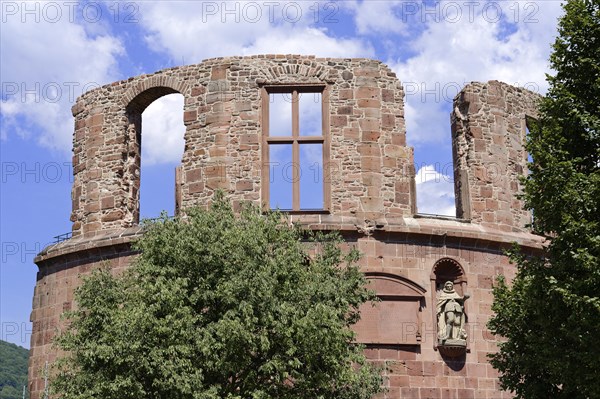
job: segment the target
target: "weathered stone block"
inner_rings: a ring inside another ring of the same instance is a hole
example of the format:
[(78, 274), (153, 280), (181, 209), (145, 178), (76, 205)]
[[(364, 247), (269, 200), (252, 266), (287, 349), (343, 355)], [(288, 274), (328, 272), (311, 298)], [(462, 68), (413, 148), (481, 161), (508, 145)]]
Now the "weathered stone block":
[(381, 133), (378, 131), (362, 131), (361, 136), (361, 140), (364, 142), (377, 142), (381, 136)]
[(373, 99), (377, 100), (381, 98), (381, 90), (377, 87), (360, 87), (356, 89), (356, 98), (359, 99)]
[(362, 130), (365, 131), (378, 131), (380, 130), (381, 122), (379, 119), (371, 118), (364, 118), (359, 121), (359, 125)]
[(347, 116), (343, 115), (333, 115), (330, 117), (331, 121), (332, 127), (337, 128), (343, 127), (347, 126), (348, 122)]
[(361, 156), (380, 157), (381, 155), (381, 147), (377, 144), (359, 144), (357, 148), (358, 148), (358, 151)]
[(381, 103), (379, 100), (373, 99), (358, 99), (357, 102), (358, 107), (363, 108), (375, 108), (379, 109), (381, 107)]
[(226, 77), (226, 73), (229, 68), (229, 65), (225, 64), (214, 66), (213, 65), (211, 72), (211, 80), (218, 80), (225, 79)]
[(114, 197), (105, 197), (101, 199), (101, 209), (105, 209), (114, 208), (115, 204)]
[(196, 120), (197, 118), (197, 111), (185, 111), (184, 114), (184, 123), (188, 123)]

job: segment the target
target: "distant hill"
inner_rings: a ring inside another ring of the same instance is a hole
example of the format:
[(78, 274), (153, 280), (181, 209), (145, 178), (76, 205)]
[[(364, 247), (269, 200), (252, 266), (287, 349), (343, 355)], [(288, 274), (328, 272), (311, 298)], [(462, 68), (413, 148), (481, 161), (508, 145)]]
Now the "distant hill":
[[(27, 384), (28, 360), (29, 350), (11, 343), (0, 340), (0, 399), (22, 399), (23, 386)], [(27, 393), (26, 398), (29, 398)]]

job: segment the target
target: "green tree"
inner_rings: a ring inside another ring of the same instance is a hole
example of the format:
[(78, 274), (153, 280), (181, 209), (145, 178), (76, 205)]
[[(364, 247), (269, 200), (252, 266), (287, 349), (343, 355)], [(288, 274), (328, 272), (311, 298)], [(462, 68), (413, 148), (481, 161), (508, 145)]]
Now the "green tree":
[[(29, 350), (11, 343), (0, 340), (0, 399), (22, 399), (23, 387), (27, 385), (28, 362)], [(26, 398), (30, 397), (26, 391)]]
[(517, 398), (600, 398), (600, 346), (598, 342), (600, 328), (600, 6), (598, 1), (571, 0), (563, 4), (564, 14), (559, 23), (559, 36), (556, 40), (550, 62), (557, 75), (548, 77), (550, 86), (548, 94), (541, 102), (539, 119), (531, 129), (527, 147), (535, 162), (530, 165), (531, 173), (525, 181), (525, 198), (527, 206), (534, 211), (533, 230), (537, 233), (546, 236), (548, 243), (541, 256), (524, 255), (517, 247), (512, 252), (512, 258), (519, 268), (510, 288), (502, 278), (495, 289), (493, 309), (496, 313), (488, 325), (492, 331), (506, 338), (497, 354), (491, 356), (492, 365), (501, 372), (500, 380), (503, 387), (515, 392)]
[(52, 388), (65, 399), (84, 398), (232, 398), (332, 398), (365, 399), (380, 391), (382, 380), (378, 370), (366, 362), (360, 346), (355, 344), (350, 326), (359, 319), (358, 307), (374, 295), (365, 286), (366, 280), (356, 265), (357, 252), (342, 253), (339, 236), (313, 233), (288, 224), (280, 212), (263, 215), (256, 207), (245, 206), (237, 215), (219, 193), (209, 209), (189, 209), (184, 220), (164, 218), (147, 226), (147, 231), (135, 246), (142, 253), (123, 275), (115, 278), (108, 270), (98, 270), (86, 279), (76, 293), (77, 309), (68, 315), (69, 328), (56, 339), (57, 346), (69, 353), (58, 364)]

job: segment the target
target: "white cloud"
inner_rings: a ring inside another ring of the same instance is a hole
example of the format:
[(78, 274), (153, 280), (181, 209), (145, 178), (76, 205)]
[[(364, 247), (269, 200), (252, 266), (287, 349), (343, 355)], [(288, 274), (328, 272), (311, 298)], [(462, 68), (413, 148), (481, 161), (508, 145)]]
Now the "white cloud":
[[(472, 81), (498, 80), (532, 89), (538, 88), (541, 93), (546, 91), (545, 73), (549, 71), (547, 61), (551, 50), (550, 45), (556, 33), (556, 19), (560, 13), (560, 4), (556, 2), (536, 3), (538, 8), (528, 8), (531, 2), (513, 2), (509, 5), (503, 3), (502, 20), (497, 23), (494, 11), (482, 4), (472, 16), (464, 9), (460, 15), (446, 15), (447, 19), (440, 22), (428, 20), (424, 29), (416, 39), (410, 41), (410, 49), (417, 54), (405, 60), (394, 60), (388, 61), (406, 87), (407, 137), (410, 144), (417, 145), (449, 142), (450, 132), (449, 113), (453, 97), (460, 88)], [(519, 9), (518, 16), (514, 14)]]
[(385, 0), (386, 1), (352, 1), (339, 3), (344, 7), (354, 12), (356, 25), (359, 34), (404, 33), (407, 28), (406, 23), (407, 21), (403, 13), (407, 7), (412, 9), (410, 2)]
[[(556, 33), (556, 22), (560, 12), (560, 4), (556, 2), (539, 3), (523, 2), (502, 3), (503, 21), (495, 22), (492, 8), (485, 12), (485, 3), (480, 3), (481, 7), (472, 16), (463, 10), (461, 15), (438, 13), (442, 21), (436, 22), (432, 18), (425, 20), (425, 27), (414, 40), (409, 41), (409, 50), (416, 54), (406, 59), (389, 62), (403, 83), (407, 95), (405, 106), (408, 142), (412, 145), (431, 148), (435, 144), (450, 143), (450, 125), (449, 114), (454, 95), (466, 84), (472, 81), (486, 81), (494, 79), (534, 89), (538, 87), (541, 93), (546, 91), (545, 73), (549, 72), (547, 61), (551, 50), (550, 46)], [(454, 190), (452, 177), (441, 172), (432, 165), (425, 165), (419, 169), (416, 177), (418, 209), (421, 213), (455, 216)]]
[(146, 38), (150, 47), (156, 51), (167, 53), (170, 57), (178, 62), (182, 59), (186, 64), (198, 62), (206, 58), (236, 55), (248, 55), (261, 53), (310, 54), (320, 56), (345, 57), (373, 56), (374, 52), (371, 46), (358, 38), (339, 39), (332, 36), (325, 30), (311, 27), (315, 13), (309, 8), (315, 5), (311, 2), (266, 2), (238, 1), (230, 3), (204, 2), (148, 2), (140, 3), (141, 24), (147, 33)]
[(415, 177), (417, 193), (417, 208), (419, 213), (435, 214), (439, 215), (456, 216), (455, 206), (453, 181), (451, 176), (445, 175), (436, 170), (435, 165), (425, 165), (419, 169)]
[[(62, 14), (49, 14), (47, 3), (37, 3), (37, 8), (31, 1), (27, 7), (33, 13), (25, 14), (18, 7), (25, 7), (24, 3), (13, 3), (18, 12), (4, 14), (0, 39), (3, 55), (0, 60), (0, 68), (2, 72), (2, 100), (0, 104), (3, 119), (2, 140), (10, 139), (11, 134), (34, 138), (43, 146), (66, 152), (70, 151), (73, 132), (73, 122), (70, 109), (76, 98), (86, 90), (110, 82), (116, 78), (117, 56), (124, 50), (119, 40), (107, 34), (92, 35), (70, 15), (68, 8), (62, 7)], [(61, 3), (52, 3), (53, 7), (59, 7)]]
[(361, 41), (356, 39), (345, 39), (328, 36), (324, 30), (306, 27), (301, 29), (276, 29), (268, 34), (257, 38), (252, 44), (242, 49), (242, 55), (269, 53), (304, 54), (328, 57), (338, 57), (343, 58), (364, 56), (369, 57), (373, 56), (373, 50), (367, 45)]
[[(399, 48), (392, 53), (414, 53), (409, 59), (392, 58), (388, 61), (407, 88), (406, 111), (408, 140), (411, 145), (449, 142), (449, 109), (451, 98), (459, 87), (472, 80), (498, 79), (522, 85), (531, 80), (543, 84), (548, 55), (560, 9), (557, 2), (535, 3), (525, 1), (499, 2), (505, 17), (503, 23), (490, 23), (488, 18), (480, 14), (471, 22), (464, 11), (461, 18), (439, 22), (433, 20), (440, 16), (452, 19), (452, 15), (442, 9), (436, 17), (419, 10), (415, 15), (411, 6), (419, 3), (395, 1), (361, 1), (338, 3), (334, 17), (340, 19), (337, 28), (350, 23), (343, 18), (353, 13), (357, 36), (337, 37), (327, 29), (315, 27), (315, 2), (255, 2), (251, 1), (221, 2), (158, 1), (136, 3), (135, 17), (149, 47), (162, 54), (157, 59), (164, 62), (164, 54), (176, 62), (190, 64), (210, 57), (264, 53), (294, 53), (338, 57), (374, 56), (375, 51), (369, 40), (377, 40), (388, 49), (390, 40)], [(125, 51), (119, 39), (107, 32), (116, 27), (104, 20), (96, 23), (69, 21), (67, 9), (63, 9), (63, 18), (51, 23), (46, 20), (21, 22), (22, 15), (5, 15), (0, 42), (4, 55), (1, 60), (4, 99), (1, 104), (3, 120), (2, 139), (8, 139), (11, 134), (34, 137), (45, 146), (69, 151), (73, 130), (70, 106), (86, 83), (103, 84), (117, 79), (118, 56)], [(161, 142), (146, 138), (149, 162), (172, 162), (174, 154), (161, 156)], [(318, 20), (327, 16), (325, 5), (319, 4)], [(37, 95), (22, 96), (24, 90), (35, 90)], [(162, 126), (170, 132), (175, 126)], [(58, 102), (53, 96), (58, 88)], [(161, 123), (170, 123), (166, 117)], [(172, 109), (166, 104), (164, 110)]]
[(144, 111), (142, 115), (142, 159), (143, 165), (149, 165), (165, 163), (180, 164), (184, 148), (184, 142), (185, 126), (183, 122), (183, 117), (184, 97), (179, 94), (172, 94), (160, 98), (149, 105)]

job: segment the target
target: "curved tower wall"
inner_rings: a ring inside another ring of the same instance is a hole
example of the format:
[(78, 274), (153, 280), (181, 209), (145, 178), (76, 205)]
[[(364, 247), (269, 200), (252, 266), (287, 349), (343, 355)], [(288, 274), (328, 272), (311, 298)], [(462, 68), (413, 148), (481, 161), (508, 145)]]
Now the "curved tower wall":
[[(453, 145), (459, 218), (429, 217), (417, 214), (412, 148), (406, 146), (402, 85), (390, 69), (378, 61), (363, 59), (328, 59), (300, 56), (271, 55), (212, 59), (196, 65), (178, 67), (113, 83), (80, 96), (72, 110), (75, 117), (73, 207), (73, 238), (44, 249), (35, 260), (39, 268), (31, 316), (33, 323), (29, 369), (29, 388), (34, 399), (42, 397), (44, 387), (43, 370), (46, 362), (52, 363), (58, 355), (51, 340), (62, 327), (60, 315), (74, 306), (73, 293), (83, 275), (106, 264), (116, 273), (127, 267), (135, 256), (130, 243), (142, 234), (139, 223), (141, 113), (154, 100), (171, 92), (184, 95), (185, 151), (173, 189), (179, 211), (196, 204), (206, 205), (217, 188), (224, 189), (235, 204), (246, 200), (268, 207), (265, 173), (271, 167), (265, 155), (268, 103), (266, 93), (295, 89), (322, 93), (322, 125), (327, 137), (314, 139), (324, 145), (324, 209), (291, 213), (290, 218), (313, 229), (342, 231), (346, 247), (356, 247), (364, 254), (359, 263), (382, 301), (376, 308), (363, 308), (363, 319), (356, 327), (359, 341), (365, 344), (369, 360), (386, 365), (387, 398), (495, 398), (511, 396), (499, 390), (497, 375), (487, 361), (487, 354), (496, 350), (496, 340), (484, 326), (491, 315), (492, 283), (496, 275), (514, 276), (514, 269), (503, 252), (515, 241), (534, 251), (542, 245), (541, 238), (530, 234), (523, 225), (529, 216), (515, 196), (520, 189), (517, 177), (525, 172), (526, 155), (522, 148), (526, 116), (534, 116), (535, 94), (499, 82), (471, 83), (456, 97), (452, 119)], [(472, 295), (465, 305), (467, 341), (464, 352), (456, 356), (440, 347), (437, 337), (436, 298), (444, 281), (451, 280), (458, 293)], [(490, 178), (487, 169), (501, 165), (501, 178)]]

